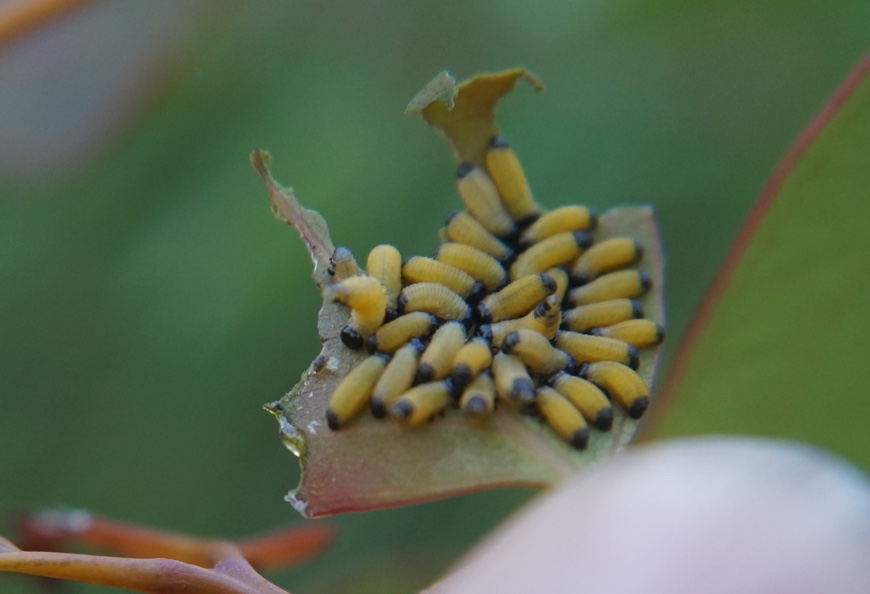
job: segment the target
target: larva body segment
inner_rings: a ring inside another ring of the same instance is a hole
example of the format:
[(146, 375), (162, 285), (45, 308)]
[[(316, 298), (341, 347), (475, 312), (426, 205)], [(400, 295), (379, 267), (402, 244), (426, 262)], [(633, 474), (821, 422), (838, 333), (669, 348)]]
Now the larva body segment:
[(456, 267), (483, 283), (487, 291), (494, 291), (506, 283), (508, 276), (507, 272), (500, 262), (488, 254), (472, 246), (450, 242), (439, 246), (434, 257), (438, 260)]
[(447, 241), (467, 245), (475, 248), (501, 261), (512, 259), (515, 250), (493, 235), (475, 218), (468, 211), (460, 211), (450, 215), (443, 230), (443, 234)]
[(664, 339), (665, 330), (663, 326), (652, 320), (644, 319), (633, 319), (624, 321), (608, 326), (597, 328), (593, 331), (593, 334), (614, 339), (623, 341), (638, 348), (644, 348), (660, 344)]
[(608, 361), (583, 364), (580, 372), (581, 376), (598, 386), (614, 400), (618, 402), (631, 418), (637, 419), (642, 416), (649, 403), (649, 390), (642, 378), (632, 369), (622, 364)]
[(519, 239), (520, 246), (526, 248), (561, 232), (584, 231), (589, 231), (595, 228), (597, 224), (597, 215), (594, 210), (584, 206), (572, 205), (558, 208), (544, 213), (530, 226), (522, 233)]
[(531, 221), (538, 216), (540, 209), (535, 202), (522, 166), (515, 153), (506, 140), (500, 136), (495, 136), (490, 142), (486, 157), (486, 168), (497, 189), (503, 203), (510, 216), (522, 225)]
[(464, 389), (460, 398), (459, 405), (461, 409), (467, 416), (479, 418), (490, 414), (494, 411), (496, 391), (495, 385), (489, 373), (481, 373)]
[(546, 386), (542, 386), (537, 390), (536, 401), (538, 409), (549, 425), (564, 439), (577, 449), (583, 450), (587, 447), (589, 436), (589, 429), (585, 419), (580, 412), (572, 403), (553, 388)]
[(447, 381), (438, 381), (417, 385), (406, 392), (391, 405), (390, 412), (393, 418), (405, 425), (412, 426), (420, 425), (445, 408), (452, 401), (452, 388)]
[(643, 317), (643, 309), (639, 300), (622, 298), (602, 301), (576, 307), (562, 312), (562, 327), (571, 331), (584, 332), (597, 327), (610, 326), (626, 320)]
[(457, 172), (457, 189), (469, 213), (481, 223), (489, 232), (498, 237), (505, 237), (514, 231), (515, 222), (503, 205), (498, 190), (484, 170), (471, 163), (465, 162), (459, 165)]
[(477, 309), (479, 319), (485, 322), (496, 322), (520, 317), (531, 311), (543, 300), (554, 293), (556, 288), (556, 282), (551, 276), (545, 273), (539, 273), (524, 277), (514, 281), (499, 291), (489, 295), (482, 300)]
[(377, 246), (370, 251), (367, 260), (366, 269), (369, 276), (378, 280), (384, 287), (388, 308), (395, 309), (397, 305), (397, 299), (402, 287), (401, 271), (402, 261), (399, 251), (393, 245), (383, 244)]
[(616, 299), (641, 297), (651, 288), (651, 279), (645, 272), (634, 270), (625, 270), (609, 273), (597, 278), (589, 283), (578, 287), (570, 291), (568, 301), (575, 306), (587, 305), (592, 303)]
[(519, 255), (511, 268), (510, 274), (512, 279), (518, 279), (528, 275), (546, 271), (551, 268), (571, 263), (581, 255), (585, 249), (592, 245), (592, 235), (583, 231), (558, 233), (533, 245)]
[(326, 414), (328, 426), (333, 430), (337, 430), (358, 414), (365, 407), (378, 380), (387, 365), (388, 357), (381, 354), (376, 354), (368, 357), (350, 371), (336, 388), (330, 397)]
[(638, 261), (642, 257), (643, 251), (642, 247), (635, 239), (628, 237), (614, 237), (595, 244), (580, 256), (571, 268), (570, 276), (574, 283), (587, 283), (602, 274), (628, 266)]
[(415, 383), (423, 383), (446, 378), (452, 370), (453, 361), (457, 353), (465, 343), (466, 339), (465, 327), (458, 322), (452, 321), (444, 324), (437, 330), (423, 353), (415, 379)]
[(406, 286), (402, 291), (398, 300), (399, 309), (400, 313), (421, 312), (427, 312), (443, 320), (456, 320), (464, 322), (470, 321), (471, 315), (471, 308), (459, 295), (442, 284), (431, 282), (422, 282)]
[(424, 347), (423, 343), (417, 339), (413, 339), (397, 350), (381, 375), (373, 391), (371, 398), (371, 408), (373, 415), (377, 418), (382, 418), (387, 415), (388, 407), (406, 391), (410, 388), (417, 373), (419, 359)]

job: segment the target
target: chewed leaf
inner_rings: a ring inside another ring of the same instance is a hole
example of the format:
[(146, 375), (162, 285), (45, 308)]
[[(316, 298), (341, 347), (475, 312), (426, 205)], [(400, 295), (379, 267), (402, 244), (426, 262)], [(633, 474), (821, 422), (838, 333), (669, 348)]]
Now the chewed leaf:
[[(575, 449), (550, 426), (505, 404), (492, 414), (472, 421), (451, 405), (432, 422), (412, 429), (365, 414), (348, 422), (332, 417), (333, 431), (326, 420), (331, 398), (342, 379), (367, 356), (347, 348), (339, 336), (348, 322), (350, 310), (325, 298), (318, 322), (323, 349), (292, 391), (266, 408), (278, 418), (284, 445), (300, 458), (302, 474), (301, 484), (286, 497), (300, 513), (309, 517), (402, 505), (499, 487), (514, 486), (545, 487), (555, 485), (587, 465), (617, 453), (632, 439), (639, 425), (618, 406), (613, 406), (613, 422), (610, 431), (592, 430), (583, 452)], [(537, 85), (537, 81), (522, 68), (501, 73), (480, 76), (457, 86), (443, 73), (416, 97), (409, 109), (416, 109), (445, 132), (460, 160), (484, 163), (488, 142), (498, 131), (492, 114), (496, 100), (512, 88), (519, 77), (526, 77)], [(663, 324), (663, 257), (657, 227), (650, 207), (613, 209), (600, 218), (593, 235), (565, 233), (579, 243), (581, 236), (595, 242), (626, 235), (643, 246), (643, 258), (634, 267), (641, 273), (634, 278), (650, 278), (653, 286), (641, 299), (645, 317)], [(306, 213), (289, 191), (275, 184), (264, 165), (262, 173), (273, 201), (279, 203), (286, 222), (298, 230), (317, 264), (324, 262), (322, 251), (329, 241), (313, 242), (308, 222), (292, 220)], [(637, 373), (652, 387), (660, 348), (642, 349)], [(315, 278), (324, 296), (332, 293), (329, 284), (343, 280), (332, 276), (320, 277), (315, 270)], [(344, 385), (341, 398), (354, 393)], [(533, 381), (543, 383), (543, 375)]]
[(497, 73), (478, 75), (458, 85), (445, 71), (440, 73), (416, 95), (407, 108), (406, 113), (421, 113), (425, 120), (441, 129), (447, 137), (459, 160), (483, 165), (488, 143), (499, 131), (494, 119), (494, 107), (500, 98), (513, 89), (518, 79), (525, 78), (536, 90), (543, 90), (543, 85), (538, 78), (523, 68), (516, 68)]
[(856, 69), (799, 138), (774, 173), (748, 219), (696, 317), (688, 336), (675, 357), (673, 369), (662, 395), (675, 401), (658, 429), (664, 435), (704, 432), (760, 433), (820, 443), (866, 465), (870, 464), (865, 434), (870, 405), (866, 393), (870, 372), (865, 353), (870, 327), (867, 305), (870, 300), (870, 283), (866, 282), (870, 247), (867, 223), (870, 217), (870, 55)]
[(271, 156), (268, 152), (257, 149), (250, 154), (251, 163), (264, 182), (272, 204), (273, 212), (277, 218), (295, 229), (305, 244), (314, 265), (313, 277), (318, 287), (324, 286), (329, 280), (328, 272), (330, 259), (335, 249), (332, 243), (326, 221), (316, 211), (303, 208), (296, 198), (292, 188), (279, 186), (270, 173)]
[[(294, 390), (268, 408), (278, 417), (284, 444), (300, 458), (303, 473), (300, 485), (287, 498), (301, 514), (313, 517), (342, 512), (395, 506), (494, 488), (512, 486), (547, 487), (558, 483), (576, 470), (616, 453), (632, 439), (638, 424), (618, 409), (611, 432), (593, 431), (587, 450), (579, 453), (557, 437), (547, 426), (502, 407), (487, 421), (474, 425), (457, 410), (451, 410), (425, 427), (408, 429), (366, 415), (339, 431), (332, 431), (326, 426), (325, 415), (329, 396), (346, 373), (364, 357), (345, 348), (337, 334), (348, 318), (338, 305), (326, 303), (320, 313), (323, 350)], [(618, 208), (602, 216), (595, 236), (601, 239), (619, 235), (635, 236), (645, 247), (645, 255), (639, 267), (653, 278), (653, 287), (644, 300), (644, 308), (650, 318), (663, 321), (663, 260), (656, 226), (650, 208)], [(643, 353), (639, 373), (650, 386), (654, 380), (659, 349), (652, 349)]]

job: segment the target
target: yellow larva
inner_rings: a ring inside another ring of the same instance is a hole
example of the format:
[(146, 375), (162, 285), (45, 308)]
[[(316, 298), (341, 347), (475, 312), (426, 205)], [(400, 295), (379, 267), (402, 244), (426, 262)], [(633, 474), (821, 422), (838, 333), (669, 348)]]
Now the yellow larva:
[(459, 295), (442, 284), (431, 282), (422, 282), (406, 286), (402, 291), (399, 297), (399, 311), (403, 313), (424, 311), (432, 314), (443, 320), (457, 320), (465, 322), (471, 319), (471, 308)]
[(642, 378), (633, 370), (623, 364), (607, 361), (583, 364), (579, 374), (598, 386), (623, 407), (631, 418), (636, 419), (641, 418), (649, 403), (649, 390)]
[(589, 436), (589, 428), (584, 418), (578, 409), (568, 400), (553, 388), (547, 386), (543, 386), (537, 389), (536, 401), (538, 409), (544, 418), (560, 436), (577, 449), (583, 450), (587, 447)]
[(573, 265), (570, 272), (572, 281), (576, 283), (587, 283), (601, 274), (625, 267), (638, 261), (642, 257), (643, 248), (637, 241), (629, 237), (614, 237), (596, 244), (583, 253)]
[(471, 417), (481, 417), (490, 414), (494, 411), (496, 390), (493, 380), (488, 373), (482, 373), (472, 382), (463, 391), (460, 399), (459, 406), (465, 414)]
[(377, 354), (368, 357), (351, 370), (338, 385), (329, 400), (326, 415), (327, 422), (330, 429), (337, 430), (360, 412), (366, 405), (379, 378), (386, 367), (388, 357), (381, 354)]
[(343, 246), (335, 247), (333, 254), (329, 260), (330, 264), (327, 273), (338, 281), (340, 281), (350, 277), (359, 275), (360, 270), (352, 254), (349, 249)]
[(532, 274), (543, 272), (553, 267), (567, 264), (578, 258), (583, 251), (591, 245), (593, 240), (591, 234), (583, 231), (559, 233), (534, 244), (518, 256), (510, 271), (511, 279), (517, 279)]
[(424, 347), (423, 343), (415, 338), (398, 349), (387, 365), (374, 388), (371, 398), (371, 409), (374, 416), (380, 418), (386, 416), (388, 408), (399, 396), (411, 387), (417, 372), (419, 359)]
[(620, 340), (578, 333), (570, 331), (562, 331), (556, 334), (555, 343), (557, 347), (571, 356), (577, 364), (584, 362), (603, 361), (615, 361), (637, 369), (639, 361), (637, 348)]
[(483, 338), (477, 337), (465, 343), (457, 352), (452, 363), (451, 379), (456, 387), (461, 389), (484, 370), (489, 368), (492, 362), (492, 349), (490, 343)]
[(507, 280), (507, 272), (500, 262), (488, 254), (472, 246), (450, 242), (439, 246), (435, 255), (435, 259), (457, 267), (484, 284), (487, 291), (493, 291), (502, 286)]
[(593, 426), (602, 431), (607, 431), (612, 427), (613, 415), (613, 410), (610, 402), (606, 396), (596, 385), (582, 378), (561, 372), (549, 379), (550, 385), (569, 400)]
[(529, 227), (521, 235), (519, 241), (520, 247), (528, 247), (558, 233), (574, 231), (585, 231), (593, 229), (597, 224), (597, 216), (594, 210), (583, 206), (573, 205), (558, 208), (543, 214)]
[(647, 292), (651, 286), (651, 279), (645, 272), (634, 270), (625, 270), (606, 274), (587, 284), (576, 288), (570, 291), (568, 301), (575, 306), (586, 305), (591, 303), (616, 299), (638, 297)]
[(548, 296), (553, 294), (556, 288), (556, 283), (552, 276), (545, 273), (540, 273), (521, 278), (509, 284), (499, 291), (491, 294), (484, 298), (477, 308), (479, 318), (485, 322), (495, 322), (519, 317), (529, 312)]
[(421, 357), (414, 383), (423, 383), (446, 378), (452, 370), (452, 364), (456, 354), (465, 343), (466, 339), (465, 327), (458, 322), (452, 321), (444, 324), (436, 331)]
[(352, 310), (351, 315), (361, 330), (372, 332), (382, 324), (386, 307), (386, 296), (384, 288), (378, 280), (367, 276), (354, 276), (334, 285), (329, 285), (326, 290), (328, 298), (348, 306)]
[(399, 252), (393, 245), (381, 244), (371, 250), (367, 258), (366, 268), (368, 275), (379, 280), (384, 287), (387, 298), (387, 307), (395, 309), (397, 305), (397, 299), (402, 287), (401, 276), (402, 260)]
[(597, 302), (562, 311), (562, 327), (574, 331), (583, 332), (596, 327), (609, 326), (627, 320), (643, 317), (643, 309), (640, 301), (633, 299), (627, 299), (623, 298)]
[(561, 304), (564, 300), (569, 284), (569, 276), (562, 268), (554, 267), (545, 271), (556, 281), (556, 287), (554, 294), (556, 297), (556, 301), (561, 310)]
[(498, 396), (508, 402), (515, 404), (528, 404), (534, 401), (535, 391), (535, 386), (524, 364), (518, 357), (499, 352), (493, 357), (492, 372), (496, 387)]
[(528, 221), (538, 215), (540, 209), (534, 200), (523, 169), (513, 150), (504, 138), (497, 136), (491, 139), (486, 156), (486, 167), (509, 214), (516, 220), (522, 222)]
[(404, 424), (411, 426), (416, 426), (426, 421), (434, 415), (444, 409), (452, 401), (452, 389), (450, 383), (446, 381), (438, 381), (417, 385), (406, 392), (394, 402), (390, 409), (391, 416)]
[(626, 342), (638, 348), (643, 348), (660, 344), (664, 340), (664, 327), (652, 320), (646, 319), (634, 319), (617, 323), (609, 326), (597, 328), (593, 331), (595, 335), (612, 338)]
[(438, 324), (437, 318), (428, 312), (413, 312), (401, 316), (381, 326), (368, 340), (368, 352), (376, 352), (393, 353), (413, 338), (427, 337)]
[(540, 303), (530, 312), (522, 317), (508, 320), (504, 320), (490, 324), (485, 324), (480, 327), (479, 332), (483, 337), (490, 341), (495, 348), (500, 348), (506, 336), (515, 330), (528, 329), (536, 331), (543, 335), (549, 340), (553, 339), (560, 326), (561, 316), (561, 311), (555, 294), (549, 296)]
[(469, 162), (464, 162), (459, 165), (457, 172), (457, 189), (468, 211), (491, 233), (499, 237), (506, 236), (514, 230), (515, 224), (514, 220), (504, 207), (496, 187), (485, 171)]
[(513, 257), (514, 250), (492, 234), (476, 219), (466, 211), (460, 211), (452, 214), (447, 220), (446, 225), (442, 230), (445, 241), (455, 242), (473, 247), (501, 261), (507, 260)]
[(371, 334), (383, 323), (386, 313), (386, 296), (384, 288), (379, 281), (371, 277), (365, 276), (353, 276), (333, 285), (329, 285), (326, 289), (325, 295), (334, 301), (344, 304), (351, 308), (351, 321), (340, 331), (340, 338), (347, 347), (353, 349), (360, 349), (365, 339)]
[(552, 346), (546, 337), (536, 331), (527, 329), (522, 329), (510, 333), (505, 339), (502, 345), (503, 352), (517, 356), (533, 373), (544, 376), (550, 376), (574, 364), (568, 354)]
[(445, 286), (464, 298), (474, 302), (479, 301), (485, 291), (483, 283), (473, 278), (465, 272), (449, 264), (430, 258), (416, 256), (407, 260), (402, 267), (402, 279), (407, 284), (411, 284), (423, 282), (435, 282)]

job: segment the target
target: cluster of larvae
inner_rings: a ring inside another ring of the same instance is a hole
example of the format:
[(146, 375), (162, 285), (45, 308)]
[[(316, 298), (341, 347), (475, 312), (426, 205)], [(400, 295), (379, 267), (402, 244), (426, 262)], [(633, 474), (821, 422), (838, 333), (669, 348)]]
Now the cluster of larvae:
[(592, 232), (598, 220), (594, 210), (576, 204), (546, 211), (535, 202), (516, 154), (501, 137), (494, 137), (489, 145), (484, 168), (468, 162), (459, 165), (457, 187), (466, 209), (450, 216), (440, 234), (443, 242), (432, 257), (414, 256), (403, 261), (396, 247), (380, 244), (367, 255), (366, 274), (358, 273), (348, 250), (337, 248), (330, 271), (343, 280), (327, 288), (326, 298), (350, 307), (351, 317), (340, 336), (349, 349), (367, 348), (370, 355), (351, 370), (331, 395), (326, 416), (330, 429), (340, 429), (369, 405), (375, 418), (390, 417), (409, 427), (424, 423), (448, 407), (457, 405), (467, 416), (483, 420), (500, 404), (543, 419), (563, 438), (580, 450), (586, 448), (591, 426), (606, 432), (613, 424), (613, 402), (632, 418), (640, 418), (648, 404), (649, 389), (637, 372), (639, 349), (661, 343), (665, 330), (653, 320), (644, 319), (640, 298), (651, 288), (649, 276), (630, 267), (642, 257), (642, 246), (630, 237), (617, 237), (595, 242)]

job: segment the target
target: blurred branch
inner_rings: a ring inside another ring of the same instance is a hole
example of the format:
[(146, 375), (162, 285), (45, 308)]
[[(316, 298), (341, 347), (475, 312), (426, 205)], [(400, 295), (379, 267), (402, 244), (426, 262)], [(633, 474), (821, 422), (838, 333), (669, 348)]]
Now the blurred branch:
[(93, 516), (84, 511), (61, 509), (42, 511), (21, 516), (18, 521), (21, 542), (28, 548), (55, 550), (73, 543), (106, 549), (135, 558), (106, 557), (55, 552), (34, 552), (22, 550), (0, 536), (0, 572), (5, 571), (126, 588), (156, 594), (287, 594), (257, 573), (252, 564), (273, 569), (295, 564), (319, 552), (333, 539), (333, 529), (325, 524), (310, 524), (300, 527), (287, 527), (235, 543), (216, 539), (199, 539), (187, 535), (142, 527)]
[(95, 0), (10, 0), (0, 4), (0, 46), (28, 33), (58, 18), (62, 17), (72, 10), (79, 8)]
[(286, 526), (271, 532), (231, 543), (217, 539), (202, 539), (184, 534), (125, 523), (94, 515), (82, 510), (70, 509), (48, 509), (22, 515), (17, 522), (21, 545), (28, 550), (61, 550), (74, 543), (131, 557), (153, 558), (163, 557), (203, 567), (211, 567), (220, 559), (228, 544), (255, 567), (274, 569), (295, 565), (321, 551), (334, 538), (334, 531), (329, 524), (311, 524)]

